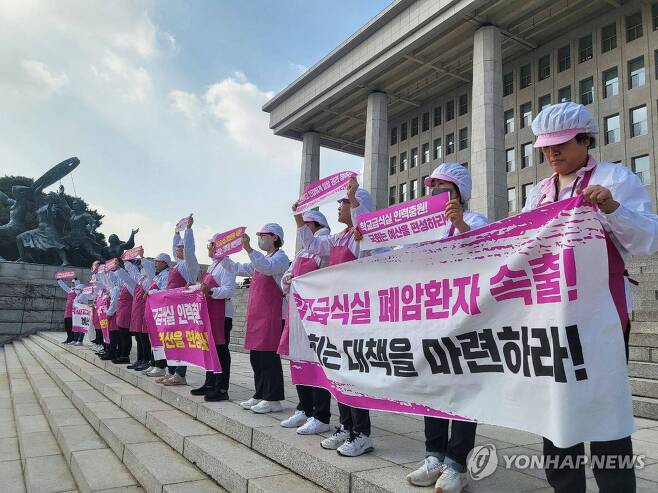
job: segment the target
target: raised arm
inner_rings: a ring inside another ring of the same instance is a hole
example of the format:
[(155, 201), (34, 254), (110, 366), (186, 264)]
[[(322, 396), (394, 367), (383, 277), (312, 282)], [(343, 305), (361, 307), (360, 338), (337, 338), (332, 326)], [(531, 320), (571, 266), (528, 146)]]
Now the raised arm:
[(60, 279), (58, 279), (57, 282), (60, 287), (68, 294), (72, 291), (72, 288), (63, 281)]
[(186, 280), (192, 284), (197, 281), (201, 269), (197, 258), (195, 254), (195, 241), (192, 228), (188, 227), (185, 231), (183, 240), (184, 244), (184, 261), (191, 278), (191, 279)]
[(315, 236), (308, 226), (305, 224), (297, 229), (297, 235), (305, 250), (312, 254), (326, 257), (330, 255), (332, 245), (333, 247), (335, 235), (319, 236)]
[(235, 262), (231, 259), (229, 257), (225, 257), (221, 262), (222, 267), (234, 275), (239, 276), (246, 277), (252, 277), (255, 271), (254, 267), (252, 263), (241, 263)]
[(288, 257), (280, 250), (275, 254), (269, 257), (264, 255), (260, 252), (254, 250), (249, 255), (251, 260), (251, 264), (255, 270), (263, 274), (271, 276), (283, 275), (288, 268), (290, 263)]
[[(137, 282), (124, 268), (119, 268), (116, 272), (121, 282), (125, 284), (131, 295), (134, 295), (134, 292)], [(128, 263), (124, 264), (128, 266)]]

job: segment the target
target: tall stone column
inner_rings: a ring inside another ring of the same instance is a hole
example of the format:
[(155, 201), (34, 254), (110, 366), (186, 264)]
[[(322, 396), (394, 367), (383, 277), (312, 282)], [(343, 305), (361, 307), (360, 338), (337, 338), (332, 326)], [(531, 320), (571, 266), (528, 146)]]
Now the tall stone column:
[[(320, 161), (320, 135), (316, 132), (308, 131), (303, 133), (302, 156), (300, 175), (300, 196), (306, 186), (320, 179), (319, 173)], [(301, 242), (296, 241), (296, 252), (299, 252), (302, 248)]]
[(505, 162), (504, 137), (501, 36), (499, 29), (494, 26), (483, 26), (474, 33), (471, 123), (471, 152), (470, 169), (473, 180), (473, 191), (469, 206), (471, 210), (484, 214), (492, 221), (507, 216), (507, 180)]
[(365, 143), (365, 151), (363, 185), (372, 195), (376, 209), (388, 207), (388, 177), (387, 173), (388, 159), (388, 119), (387, 115), (388, 97), (384, 92), (374, 92), (368, 95), (367, 106)]

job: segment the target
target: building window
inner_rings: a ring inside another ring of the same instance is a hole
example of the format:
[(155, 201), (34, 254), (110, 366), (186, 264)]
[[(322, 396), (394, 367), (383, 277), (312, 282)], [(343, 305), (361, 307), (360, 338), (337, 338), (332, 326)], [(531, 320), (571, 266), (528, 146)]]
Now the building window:
[(505, 153), (506, 155), (506, 170), (509, 174), (509, 172), (513, 172), (516, 170), (515, 153), (515, 149), (513, 148), (509, 148), (511, 149), (506, 149)]
[(611, 24), (603, 27), (601, 33), (601, 52), (604, 53), (612, 50), (617, 47), (616, 30), (616, 23)]
[(442, 157), (442, 143), (441, 138), (438, 138), (434, 140), (433, 160), (441, 159)]
[(522, 206), (525, 205), (528, 196), (531, 190), (534, 185), (533, 183), (526, 183), (528, 184), (523, 184), (521, 188), (521, 202)]
[(538, 161), (540, 164), (543, 164), (545, 160), (545, 157), (542, 149), (538, 149), (539, 152), (538, 153), (539, 158)]
[(418, 148), (412, 148), (410, 152), (410, 168), (415, 168), (418, 164)]
[(653, 3), (652, 6), (652, 15), (653, 31), (658, 30), (658, 3)]
[(647, 110), (645, 105), (640, 106), (630, 110), (631, 137), (635, 137), (645, 135), (648, 133), (647, 115)]
[(505, 134), (511, 133), (515, 131), (514, 124), (514, 110), (512, 109), (513, 110), (508, 110), (504, 112), (505, 132)]
[(429, 187), (425, 185), (425, 181), (428, 177), (429, 179), (429, 175), (426, 175), (422, 177), (421, 186), (421, 196), (424, 196), (429, 195)]
[(459, 149), (460, 151), (468, 148), (468, 129), (469, 128), (465, 127), (459, 130)]
[(531, 104), (532, 103), (528, 102), (520, 105), (520, 128), (525, 128), (530, 126), (532, 121), (532, 109)]
[(519, 77), (520, 85), (520, 89), (522, 89), (530, 86), (532, 82), (531, 65), (532, 64), (528, 64), (520, 67)]
[(422, 143), (421, 154), (421, 163), (427, 163), (430, 159), (429, 143), (424, 143), (423, 145)]
[(645, 57), (641, 56), (628, 62), (629, 84), (629, 89), (633, 89), (645, 85), (645, 77), (644, 58)]
[(418, 118), (416, 117), (411, 119), (411, 135), (412, 137), (417, 135), (418, 133)]
[(395, 204), (396, 188), (396, 186), (391, 186), (389, 190), (389, 206)]
[(468, 113), (468, 98), (467, 94), (464, 94), (459, 97), (459, 115), (462, 116)]
[(430, 112), (426, 112), (422, 114), (422, 116), (421, 131), (424, 132), (429, 130), (430, 126)]
[(592, 104), (594, 95), (593, 86), (593, 78), (592, 77), (580, 81), (580, 100), (581, 104), (586, 105)]
[(508, 204), (508, 214), (509, 214), (516, 211), (516, 189), (514, 188), (508, 188), (507, 190)]
[(615, 67), (610, 69), (603, 72), (603, 99), (610, 97), (618, 95), (619, 91), (619, 86), (618, 71), (617, 67)]
[(539, 112), (551, 104), (551, 98), (550, 94), (548, 94), (538, 98), (538, 107), (537, 111)]
[(405, 171), (406, 168), (407, 170), (407, 163), (408, 165), (407, 158), (407, 154), (406, 152), (402, 152), (401, 154), (400, 152), (400, 169), (399, 167), (400, 172)]
[(571, 53), (570, 45), (568, 45), (558, 49), (558, 72), (562, 72), (569, 69), (571, 65), (570, 57)]
[(593, 55), (592, 34), (587, 34), (589, 35), (579, 38), (579, 62), (581, 63), (591, 59)]
[(442, 122), (442, 110), (441, 106), (436, 106), (438, 107), (435, 107), (433, 112), (434, 114), (434, 126), (439, 126)]
[(559, 89), (558, 92), (558, 102), (566, 102), (571, 101), (571, 88), (570, 86), (566, 86), (564, 87)]
[(645, 186), (650, 184), (650, 178), (649, 155), (644, 155), (632, 158), (632, 170), (636, 173), (640, 180)]
[(521, 165), (522, 169), (533, 166), (533, 150), (532, 143), (521, 144), (522, 156), (522, 161)]
[(410, 184), (409, 199), (412, 200), (418, 197), (418, 179), (414, 179), (410, 181)]
[(390, 145), (394, 145), (397, 144), (397, 127), (391, 129), (390, 140)]
[(389, 160), (389, 165), (390, 163), (389, 169), (389, 173), (390, 175), (394, 175), (396, 173), (397, 165), (397, 160), (396, 156), (391, 156)]
[(402, 122), (400, 128), (400, 141), (403, 141), (407, 139), (407, 122)]
[(550, 77), (550, 55), (545, 55), (539, 59), (538, 64), (538, 80), (542, 80), (546, 79)]
[(454, 135), (455, 134), (451, 133), (446, 136), (446, 154), (449, 155), (453, 153), (454, 153), (455, 148), (454, 147)]
[(620, 141), (620, 118), (618, 114), (603, 118), (604, 120), (605, 144), (609, 144), (616, 143)]
[(640, 11), (625, 17), (626, 31), (626, 41), (630, 42), (642, 37), (643, 33), (642, 22), (642, 15)]
[(503, 96), (508, 96), (512, 94), (513, 94), (514, 90), (513, 77), (513, 72), (508, 73), (504, 74), (503, 79)]
[(450, 101), (446, 103), (446, 116), (445, 114), (446, 121), (450, 121), (454, 119), (455, 114), (454, 109), (454, 101)]
[(399, 185), (399, 194), (398, 201), (399, 203), (406, 202), (407, 200), (407, 184), (403, 183)]

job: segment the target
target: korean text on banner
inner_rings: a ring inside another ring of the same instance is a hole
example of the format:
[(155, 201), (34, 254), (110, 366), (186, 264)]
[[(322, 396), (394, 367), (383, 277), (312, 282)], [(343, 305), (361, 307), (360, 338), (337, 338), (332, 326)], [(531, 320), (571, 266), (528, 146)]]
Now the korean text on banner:
[(348, 184), (351, 178), (358, 176), (358, 172), (348, 171), (336, 173), (321, 179), (306, 186), (297, 204), (296, 213), (300, 214), (324, 204), (337, 201), (344, 196)]

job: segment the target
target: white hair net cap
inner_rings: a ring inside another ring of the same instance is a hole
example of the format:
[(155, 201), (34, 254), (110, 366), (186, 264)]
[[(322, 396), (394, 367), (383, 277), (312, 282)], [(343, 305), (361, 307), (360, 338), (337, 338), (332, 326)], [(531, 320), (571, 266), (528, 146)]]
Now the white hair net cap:
[(257, 233), (270, 233), (276, 235), (279, 239), (282, 246), (284, 242), (284, 235), (283, 228), (279, 224), (275, 223), (266, 223)]
[(596, 121), (593, 115), (586, 107), (581, 104), (569, 102), (551, 105), (543, 109), (535, 118), (532, 123), (532, 130), (537, 138), (534, 147), (543, 147), (562, 144), (570, 140), (580, 133), (596, 134), (598, 131)]
[(433, 171), (429, 177), (425, 178), (424, 182), (425, 186), (430, 186), (433, 179), (448, 181), (454, 184), (458, 188), (462, 202), (466, 202), (471, 198), (472, 186), (472, 179), (468, 169), (459, 163), (442, 163)]
[(155, 261), (163, 261), (167, 263), (169, 265), (173, 264), (172, 263), (171, 257), (166, 253), (161, 253), (155, 257)]
[[(374, 204), (371, 196), (369, 192), (362, 188), (358, 188), (355, 195), (357, 200), (362, 208), (363, 208), (368, 212), (372, 212), (374, 209)], [(347, 192), (344, 197), (338, 201), (347, 200)]]
[(325, 227), (329, 227), (328, 222), (324, 214), (319, 211), (313, 210), (305, 211), (302, 216), (304, 221), (314, 221)]

